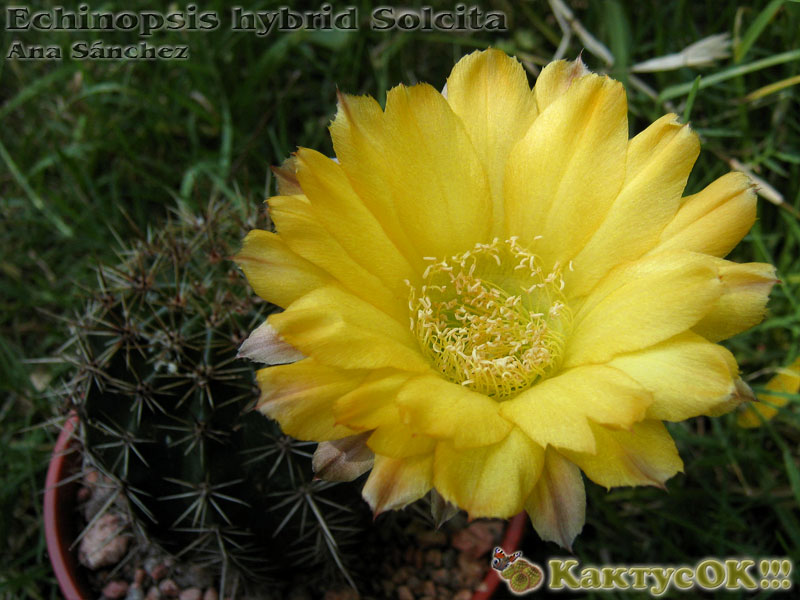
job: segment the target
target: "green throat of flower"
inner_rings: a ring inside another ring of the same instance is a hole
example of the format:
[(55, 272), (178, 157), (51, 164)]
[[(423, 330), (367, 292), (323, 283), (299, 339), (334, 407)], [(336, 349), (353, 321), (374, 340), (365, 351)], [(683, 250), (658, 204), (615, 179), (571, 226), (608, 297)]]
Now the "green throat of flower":
[(410, 296), (411, 328), (417, 337), (423, 352), (440, 372), (451, 381), (499, 400), (507, 399), (527, 388), (556, 369), (562, 358), (565, 341), (571, 327), (571, 315), (563, 294), (564, 283), (558, 264), (546, 274), (537, 256), (520, 246), (516, 237), (508, 240), (476, 245), (473, 249), (447, 259), (427, 258), (430, 262), (423, 275), (423, 282), (419, 289), (412, 288)]

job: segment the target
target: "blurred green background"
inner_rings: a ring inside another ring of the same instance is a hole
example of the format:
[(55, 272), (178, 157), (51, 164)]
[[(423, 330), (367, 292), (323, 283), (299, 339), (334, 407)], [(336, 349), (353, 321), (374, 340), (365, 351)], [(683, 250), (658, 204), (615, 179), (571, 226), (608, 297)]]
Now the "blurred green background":
[[(61, 318), (75, 314), (95, 280), (95, 264), (113, 260), (118, 241), (154, 226), (177, 204), (199, 209), (218, 196), (259, 205), (271, 192), (270, 165), (278, 165), (299, 145), (332, 154), (327, 126), (335, 111), (336, 90), (374, 95), (380, 102), (393, 84), (426, 81), (440, 88), (454, 63), (466, 53), (494, 45), (521, 59), (533, 81), (539, 69), (555, 56), (582, 57), (591, 69), (607, 73), (627, 84), (631, 135), (668, 111), (677, 112), (699, 132), (704, 146), (686, 191), (691, 194), (738, 164), (750, 170), (768, 185), (759, 206), (759, 222), (732, 255), (734, 260), (776, 263), (781, 281), (772, 294), (768, 318), (758, 327), (729, 341), (746, 378), (758, 392), (777, 367), (788, 364), (800, 353), (800, 109), (800, 2), (767, 2), (572, 0), (517, 2), (499, 0), (466, 4), (506, 14), (507, 32), (375, 31), (368, 26), (375, 2), (334, 3), (333, 12), (355, 6), (359, 16), (358, 30), (274, 32), (267, 36), (230, 29), (230, 6), (219, 2), (203, 3), (197, 11), (215, 11), (222, 21), (215, 31), (158, 31), (146, 38), (134, 32), (8, 31), (4, 11), (0, 68), (0, 388), (0, 598), (58, 598), (41, 530), (42, 487), (57, 420), (62, 411), (57, 382), (65, 367), (54, 358), (68, 334)], [(588, 488), (587, 526), (574, 547), (582, 563), (694, 563), (706, 556), (790, 557), (800, 570), (800, 413), (796, 394), (773, 421), (756, 430), (738, 429), (734, 414), (717, 419), (700, 418), (670, 427), (686, 464), (686, 472), (667, 483), (669, 490)], [(189, 60), (71, 60), (68, 47), (78, 40), (118, 45), (134, 44), (143, 39), (153, 45), (188, 45)], [(706, 64), (642, 73), (641, 62), (675, 53), (712, 34), (729, 34), (728, 53)], [(27, 45), (54, 45), (62, 48), (63, 60), (14, 60), (6, 57), (15, 40)], [(542, 563), (560, 551), (529, 533), (525, 555)], [(142, 2), (97, 2), (90, 10), (154, 10)], [(454, 2), (408, 2), (407, 6), (453, 11)], [(282, 5), (278, 2), (242, 3), (244, 10), (270, 10)], [(320, 9), (321, 3), (292, 3), (295, 10)], [(58, 5), (43, 2), (26, 5), (34, 12)], [(155, 11), (185, 10), (184, 3)]]

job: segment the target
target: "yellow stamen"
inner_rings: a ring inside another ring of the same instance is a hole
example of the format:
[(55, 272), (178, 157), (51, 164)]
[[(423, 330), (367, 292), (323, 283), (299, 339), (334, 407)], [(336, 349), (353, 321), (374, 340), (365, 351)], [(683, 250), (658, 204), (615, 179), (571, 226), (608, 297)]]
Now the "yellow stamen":
[(432, 258), (423, 275), (424, 282), (418, 290), (412, 288), (410, 296), (411, 326), (423, 351), (442, 374), (452, 381), (499, 400), (506, 399), (529, 387), (538, 379), (547, 375), (557, 367), (563, 353), (564, 341), (571, 325), (571, 315), (562, 292), (564, 284), (559, 265), (545, 274), (537, 256), (521, 247), (515, 237), (502, 242), (495, 238), (491, 244), (478, 244), (472, 249), (444, 260)]

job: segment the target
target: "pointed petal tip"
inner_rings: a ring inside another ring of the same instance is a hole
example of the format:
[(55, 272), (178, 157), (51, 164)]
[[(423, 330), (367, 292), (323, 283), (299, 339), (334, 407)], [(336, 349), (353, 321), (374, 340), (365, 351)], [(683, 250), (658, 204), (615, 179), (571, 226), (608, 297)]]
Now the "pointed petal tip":
[(440, 529), (445, 523), (451, 519), (459, 512), (459, 508), (442, 497), (440, 493), (433, 487), (430, 492), (430, 503), (431, 513), (436, 529)]
[(585, 511), (586, 501), (584, 484), (580, 469), (551, 446), (547, 446), (545, 457), (545, 465), (539, 481), (527, 501), (525, 507), (534, 528), (543, 540), (551, 541), (572, 552), (572, 543), (585, 526)]
[(745, 402), (755, 402), (756, 398), (755, 394), (747, 383), (739, 377), (736, 377), (733, 383), (733, 389), (727, 399), (711, 408), (706, 414), (713, 417), (720, 416), (727, 413), (743, 404)]
[(331, 130), (333, 133), (334, 127), (340, 126), (342, 120), (352, 127), (357, 127), (357, 123), (353, 118), (352, 110), (347, 99), (347, 95), (340, 90), (337, 85), (336, 91), (337, 111), (330, 124)]
[(571, 63), (573, 72), (578, 76), (582, 76), (591, 72), (583, 61), (582, 58), (583, 52), (582, 48), (578, 55)]
[(312, 460), (312, 468), (315, 474), (315, 478), (331, 481), (352, 481), (373, 467), (374, 455), (366, 445), (366, 440), (373, 432), (370, 431), (327, 442), (321, 442), (314, 453)]
[(362, 490), (362, 496), (367, 502), (376, 516), (387, 510), (398, 510), (403, 508), (427, 494), (432, 486), (433, 454), (401, 459), (397, 459), (376, 454), (372, 470)]
[(279, 166), (269, 166), (277, 180), (278, 195), (294, 195), (303, 193), (302, 189), (297, 178), (297, 152), (292, 152), (288, 158)]
[(240, 346), (237, 352), (237, 358), (245, 358), (255, 362), (270, 365), (293, 363), (305, 358), (301, 352), (286, 342), (267, 320), (254, 330)]
[(351, 122), (353, 121), (352, 117), (350, 104), (349, 99), (350, 95), (343, 92), (337, 87), (336, 92), (337, 102), (337, 106), (340, 110), (344, 112), (347, 119)]

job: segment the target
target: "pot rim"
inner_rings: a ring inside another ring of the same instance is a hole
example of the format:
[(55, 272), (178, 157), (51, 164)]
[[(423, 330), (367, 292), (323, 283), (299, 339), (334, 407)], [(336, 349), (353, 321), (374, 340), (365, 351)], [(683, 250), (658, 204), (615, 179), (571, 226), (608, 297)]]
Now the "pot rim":
[(64, 483), (65, 479), (75, 470), (77, 456), (75, 452), (75, 431), (78, 425), (78, 414), (72, 410), (68, 415), (55, 444), (47, 472), (44, 493), (43, 510), (45, 535), (49, 558), (62, 593), (67, 600), (84, 600), (89, 598), (85, 584), (80, 576), (75, 553), (71, 545), (71, 522), (70, 515), (74, 507), (74, 499), (77, 492), (77, 482)]

